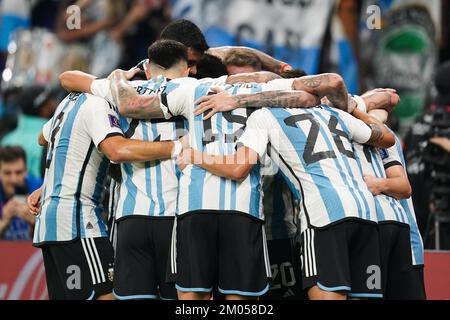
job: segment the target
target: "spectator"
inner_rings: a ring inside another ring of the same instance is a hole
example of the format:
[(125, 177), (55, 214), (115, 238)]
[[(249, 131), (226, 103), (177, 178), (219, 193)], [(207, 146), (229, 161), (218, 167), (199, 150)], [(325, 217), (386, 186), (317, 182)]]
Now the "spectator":
[(20, 106), (23, 112), (18, 118), (17, 128), (5, 136), (1, 142), (1, 146), (14, 145), (20, 146), (25, 150), (27, 157), (27, 166), (30, 173), (36, 177), (41, 177), (43, 172), (42, 164), (43, 148), (38, 143), (38, 137), (44, 125), (53, 114), (57, 105), (56, 94), (54, 91), (38, 86), (23, 89), (17, 99), (16, 105)]
[(26, 158), (24, 150), (19, 147), (6, 147), (0, 149), (0, 239), (5, 240), (31, 240), (35, 217), (29, 214), (29, 210), (26, 204), (26, 196), (41, 186), (42, 180), (33, 177), (28, 175), (26, 165)]

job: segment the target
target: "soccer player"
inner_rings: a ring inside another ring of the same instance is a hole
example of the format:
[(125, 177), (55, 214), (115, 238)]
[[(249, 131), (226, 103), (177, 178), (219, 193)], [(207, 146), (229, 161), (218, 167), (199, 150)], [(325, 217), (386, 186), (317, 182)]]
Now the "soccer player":
[(107, 236), (107, 228), (102, 216), (104, 209), (102, 205), (103, 190), (109, 162), (136, 161), (170, 158), (175, 148), (175, 142), (147, 142), (124, 139), (116, 110), (103, 99), (90, 95), (78, 93), (71, 93), (62, 101), (53, 117), (44, 127), (39, 140), (41, 145), (49, 143), (43, 189), (33, 194), (30, 201), (32, 211), (38, 211), (33, 242), (35, 246), (42, 248), (48, 289), (50, 299), (112, 299), (113, 261), (113, 250)]
[(376, 204), (379, 223), (381, 259), (382, 267), (382, 283), (384, 298), (388, 300), (424, 300), (426, 296), (423, 275), (424, 260), (423, 255), (423, 243), (419, 232), (411, 199), (411, 189), (406, 172), (404, 159), (401, 150), (399, 140), (396, 136), (396, 145), (388, 149), (377, 149), (361, 145), (354, 145), (362, 165), (365, 180), (369, 188), (374, 195)]
[[(177, 299), (177, 294), (174, 286), (166, 283), (165, 277), (172, 232), (177, 205), (178, 175), (175, 160), (168, 160), (143, 163), (125, 163), (121, 165), (121, 180), (115, 213), (117, 228), (114, 293), (117, 298), (122, 300), (135, 299)], [(170, 40), (160, 40), (151, 45), (148, 50), (149, 60), (146, 66), (147, 81), (130, 81), (131, 91), (145, 97), (165, 90), (167, 79), (186, 77), (189, 71), (187, 60), (187, 48), (180, 43)], [(173, 141), (184, 134), (184, 119), (173, 117), (169, 119), (146, 121), (120, 116), (120, 125), (126, 137), (148, 141)], [(62, 84), (68, 89), (89, 91), (114, 103), (114, 92), (111, 91), (110, 80), (95, 80), (94, 76), (73, 72), (67, 72), (61, 75)], [(128, 78), (134, 73), (130, 72)], [(178, 153), (182, 151), (180, 146)]]
[[(242, 181), (254, 168), (254, 164), (265, 157), (268, 143), (272, 146), (272, 151), (280, 155), (280, 168), (291, 190), (302, 203), (301, 225), (303, 233), (302, 259), (303, 269), (303, 286), (308, 289), (310, 299), (344, 299), (348, 297), (382, 297), (381, 286), (369, 281), (373, 269), (379, 273), (379, 248), (375, 206), (372, 195), (365, 184), (351, 145), (351, 140), (383, 147), (388, 147), (394, 144), (394, 138), (381, 123), (356, 109), (353, 114), (366, 122), (358, 120), (345, 113), (324, 105), (314, 109), (265, 109), (254, 112), (247, 121), (247, 127), (239, 142), (240, 147), (236, 153), (227, 157), (208, 155), (192, 149), (183, 156), (188, 162), (205, 169), (219, 176)], [(245, 101), (260, 101), (261, 96), (249, 95), (246, 99), (243, 95), (234, 98), (240, 106)], [(189, 165), (185, 170), (192, 170)]]

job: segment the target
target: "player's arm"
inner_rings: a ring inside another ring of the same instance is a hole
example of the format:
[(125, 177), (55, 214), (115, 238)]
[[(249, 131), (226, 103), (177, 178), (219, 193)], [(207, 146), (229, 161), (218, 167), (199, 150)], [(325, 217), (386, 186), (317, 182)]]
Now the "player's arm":
[(237, 53), (254, 54), (260, 59), (263, 69), (269, 71), (279, 74), (287, 70), (291, 70), (292, 68), (290, 65), (274, 58), (256, 49), (246, 47), (230, 46), (226, 46), (222, 47), (210, 48), (207, 53), (215, 56), (222, 60), (225, 60), (227, 56), (233, 53)]
[(48, 143), (44, 136), (43, 132), (41, 131), (38, 138), (38, 142), (40, 146), (45, 147), (49, 144)]
[(409, 180), (405, 171), (402, 165), (399, 164), (391, 166), (385, 170), (387, 178), (378, 178), (371, 176), (365, 176), (364, 179), (369, 189), (375, 196), (377, 195), (384, 194), (390, 196), (399, 200), (411, 198), (412, 189)]
[(258, 154), (251, 149), (244, 147), (240, 147), (235, 154), (226, 156), (220, 156), (203, 153), (197, 150), (189, 149), (184, 151), (177, 161), (178, 165), (183, 169), (187, 165), (191, 164), (199, 167), (215, 175), (229, 179), (240, 181), (244, 180), (258, 160)]
[(62, 73), (59, 77), (60, 83), (65, 90), (69, 92), (76, 92), (91, 93), (91, 86), (96, 77), (90, 74), (84, 72), (78, 71), (67, 71)]
[(273, 107), (288, 108), (306, 108), (318, 105), (320, 102), (317, 96), (308, 93), (303, 91), (297, 91), (293, 90), (289, 91), (269, 91), (252, 94), (231, 95), (231, 94), (218, 88), (214, 89), (217, 94), (203, 97), (195, 102), (199, 105), (195, 111), (195, 116), (204, 113), (208, 110), (212, 110), (204, 117), (205, 121), (218, 112), (224, 112), (233, 110), (239, 108), (269, 108)]
[(332, 73), (326, 73), (317, 75), (300, 77), (294, 80), (292, 85), (292, 89), (304, 91), (314, 95), (320, 98), (327, 97), (333, 107), (346, 111), (348, 110), (348, 93), (347, 88), (343, 79), (340, 75)]
[(367, 125), (370, 129), (370, 136), (368, 140), (359, 137), (364, 137), (365, 129), (357, 126), (353, 131), (353, 136), (355, 141), (359, 143), (366, 144), (376, 147), (385, 148), (389, 148), (395, 145), (395, 137), (383, 123), (377, 119), (360, 110), (356, 108), (352, 114), (355, 118), (360, 120)]
[(266, 71), (260, 71), (262, 72), (246, 73), (239, 74), (228, 76), (228, 77), (226, 81), (227, 84), (248, 83), (266, 83), (273, 80), (282, 78), (280, 76), (272, 72)]
[(38, 140), (38, 144), (43, 147), (45, 147), (47, 146), (49, 141), (50, 141), (51, 126), (53, 121), (53, 118), (52, 118), (45, 123), (39, 135)]
[(177, 142), (172, 141), (162, 142), (150, 142), (137, 140), (127, 139), (125, 137), (118, 135), (108, 137), (101, 142), (98, 147), (101, 152), (110, 160), (115, 163), (130, 162), (141, 162), (170, 159), (175, 151)]

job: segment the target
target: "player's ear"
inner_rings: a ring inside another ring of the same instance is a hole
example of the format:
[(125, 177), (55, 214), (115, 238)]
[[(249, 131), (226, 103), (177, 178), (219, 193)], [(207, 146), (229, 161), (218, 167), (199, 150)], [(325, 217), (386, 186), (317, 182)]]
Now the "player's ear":
[(190, 73), (190, 69), (191, 68), (187, 67), (183, 70), (183, 77), (188, 77)]

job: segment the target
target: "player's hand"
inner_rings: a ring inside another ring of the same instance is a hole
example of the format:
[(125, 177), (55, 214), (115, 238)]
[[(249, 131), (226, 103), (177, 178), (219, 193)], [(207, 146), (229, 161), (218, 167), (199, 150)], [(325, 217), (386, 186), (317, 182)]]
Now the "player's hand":
[(446, 152), (450, 153), (450, 139), (441, 137), (433, 137), (435, 138), (431, 138), (430, 141), (431, 143), (439, 146), (445, 150)]
[(182, 150), (185, 150), (190, 148), (189, 135), (186, 135), (182, 137), (179, 141), (181, 142), (182, 146)]
[(368, 112), (372, 110), (379, 109), (384, 109), (390, 113), (397, 106), (401, 100), (395, 89), (385, 88), (379, 88), (370, 91), (361, 96), (364, 100), (367, 106), (367, 110)]
[(176, 161), (176, 162), (179, 167), (181, 171), (185, 171), (184, 170), (188, 165), (192, 165), (192, 162), (194, 151), (192, 148), (190, 148), (183, 150), (183, 151), (178, 157)]
[(196, 101), (195, 104), (198, 105), (194, 113), (196, 116), (204, 113), (209, 110), (208, 114), (204, 116), (204, 120), (211, 118), (215, 114), (219, 112), (224, 112), (234, 110), (238, 106), (236, 98), (226, 91), (220, 88), (216, 87), (212, 89), (213, 95), (204, 96)]
[(126, 71), (125, 71), (121, 69), (117, 69), (111, 72), (111, 73), (108, 77), (108, 79), (123, 80), (129, 81), (135, 77), (136, 75), (140, 70), (140, 69), (134, 67), (130, 69)]
[(42, 192), (42, 188), (40, 188), (36, 190), (31, 194), (29, 196), (27, 199), (27, 203), (29, 211), (32, 215), (37, 216), (40, 209), (41, 203)]
[(371, 192), (374, 196), (377, 196), (383, 193), (384, 179), (377, 178), (373, 176), (365, 175), (364, 178), (366, 184)]

